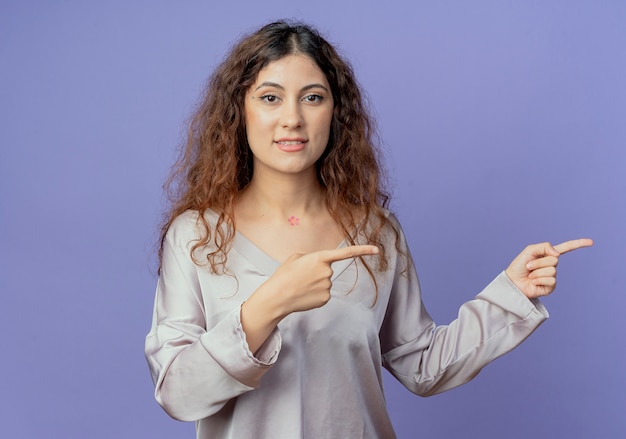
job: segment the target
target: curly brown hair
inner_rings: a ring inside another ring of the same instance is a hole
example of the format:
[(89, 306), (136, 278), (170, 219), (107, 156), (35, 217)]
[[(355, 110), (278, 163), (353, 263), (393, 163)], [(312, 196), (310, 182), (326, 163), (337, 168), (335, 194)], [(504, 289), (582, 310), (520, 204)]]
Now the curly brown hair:
[[(174, 219), (188, 209), (202, 213), (211, 208), (218, 216), (217, 225), (212, 229), (203, 215), (199, 215), (202, 233), (190, 252), (193, 259), (197, 249), (213, 244), (206, 258), (212, 271), (216, 273), (225, 267), (228, 252), (235, 235), (234, 206), (237, 194), (251, 181), (253, 171), (252, 154), (247, 142), (244, 112), (244, 97), (260, 71), (270, 63), (291, 54), (302, 54), (311, 58), (325, 74), (330, 85), (334, 102), (334, 110), (328, 146), (317, 163), (318, 177), (325, 191), (325, 200), (330, 214), (341, 228), (347, 241), (352, 245), (359, 236), (380, 248), (379, 269), (383, 270), (388, 267), (381, 235), (383, 227), (389, 223), (385, 210), (390, 199), (382, 184), (382, 171), (379, 166), (379, 150), (375, 138), (374, 126), (351, 67), (315, 29), (305, 24), (279, 21), (265, 25), (236, 44), (211, 77), (202, 100), (191, 120), (186, 142), (165, 186), (171, 205), (161, 226), (159, 258), (161, 264), (164, 239)], [(372, 275), (371, 269), (366, 265), (368, 272)]]

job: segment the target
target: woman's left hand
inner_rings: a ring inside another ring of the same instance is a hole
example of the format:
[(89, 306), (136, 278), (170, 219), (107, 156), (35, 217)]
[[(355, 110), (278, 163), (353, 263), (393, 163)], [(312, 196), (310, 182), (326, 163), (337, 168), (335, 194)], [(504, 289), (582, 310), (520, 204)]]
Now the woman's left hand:
[(513, 261), (505, 271), (508, 276), (519, 289), (530, 299), (532, 299), (550, 294), (556, 288), (556, 268), (558, 264), (559, 257), (563, 254), (576, 249), (593, 245), (592, 239), (578, 239), (569, 241), (553, 246), (549, 243), (545, 243), (530, 245), (523, 250)]

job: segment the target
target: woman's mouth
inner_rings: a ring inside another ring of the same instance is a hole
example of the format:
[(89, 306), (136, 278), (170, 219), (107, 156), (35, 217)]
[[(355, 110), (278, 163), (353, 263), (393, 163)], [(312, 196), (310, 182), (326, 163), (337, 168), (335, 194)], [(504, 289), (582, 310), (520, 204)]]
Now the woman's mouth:
[(280, 150), (286, 152), (294, 152), (301, 151), (304, 147), (306, 143), (306, 139), (293, 139), (295, 140), (280, 139), (275, 142)]

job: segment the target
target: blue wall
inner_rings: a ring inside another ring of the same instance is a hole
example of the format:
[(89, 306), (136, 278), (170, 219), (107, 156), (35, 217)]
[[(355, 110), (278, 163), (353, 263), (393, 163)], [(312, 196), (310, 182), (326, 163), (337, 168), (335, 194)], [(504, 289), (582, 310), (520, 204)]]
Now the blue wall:
[(566, 438), (626, 438), (626, 358), (623, 337), (626, 200), (626, 3), (621, 1), (445, 1), (433, 2), (296, 1), (228, 2), (106, 1), (12, 1), (0, 3), (0, 332), (2, 336), (0, 437), (127, 438), (193, 437), (193, 425), (173, 421), (157, 406), (143, 353), (143, 339), (149, 328), (155, 282), (153, 245), (162, 202), (161, 187), (190, 114), (209, 73), (240, 34), (274, 18), (300, 18), (318, 26), (352, 61), (377, 117), (394, 193), (393, 207), (406, 229), (430, 313), (442, 324), (454, 318), (458, 306), (485, 286), (528, 243), (590, 236), (597, 245), (562, 257), (558, 291), (545, 301), (552, 317), (521, 347), (486, 368), (474, 381), (459, 389), (429, 399), (416, 398), (386, 376), (387, 399), (399, 437)]

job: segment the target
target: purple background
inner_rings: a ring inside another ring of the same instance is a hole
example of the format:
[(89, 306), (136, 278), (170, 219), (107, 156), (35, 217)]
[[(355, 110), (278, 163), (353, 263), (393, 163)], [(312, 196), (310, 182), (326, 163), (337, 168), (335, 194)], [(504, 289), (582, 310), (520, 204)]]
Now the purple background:
[(626, 185), (626, 1), (445, 1), (433, 2), (293, 1), (225, 2), (106, 1), (3, 1), (0, 5), (0, 268), (2, 357), (1, 363), (0, 437), (127, 438), (193, 438), (194, 426), (173, 421), (157, 406), (143, 353), (143, 339), (149, 328), (155, 282), (153, 245), (162, 202), (161, 187), (190, 113), (211, 70), (240, 35), (273, 18), (298, 17), (316, 25), (350, 58), (378, 118), (394, 192), (393, 207), (405, 227), (422, 281), (427, 307), (441, 324), (455, 317), (458, 306), (485, 286), (528, 243), (591, 236), (597, 245), (562, 257), (559, 291), (545, 301), (552, 318), (518, 349), (486, 368), (474, 381), (457, 390), (427, 399), (411, 395), (386, 375), (388, 405), (400, 438), (430, 437), (535, 438), (626, 438), (626, 359), (624, 342)]

